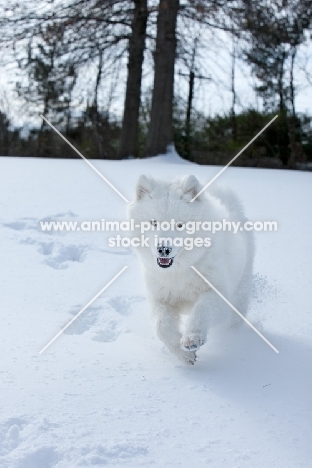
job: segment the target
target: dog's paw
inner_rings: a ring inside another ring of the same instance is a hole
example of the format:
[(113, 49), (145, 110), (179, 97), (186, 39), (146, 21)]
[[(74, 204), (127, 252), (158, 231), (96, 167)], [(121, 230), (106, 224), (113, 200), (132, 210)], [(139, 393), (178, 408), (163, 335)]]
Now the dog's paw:
[(182, 349), (189, 351), (194, 351), (199, 350), (200, 346), (204, 345), (206, 341), (203, 337), (196, 333), (192, 333), (181, 337), (181, 345)]
[(190, 365), (194, 365), (196, 360), (196, 351), (194, 350), (186, 350), (180, 349), (178, 356), (179, 359), (186, 364)]

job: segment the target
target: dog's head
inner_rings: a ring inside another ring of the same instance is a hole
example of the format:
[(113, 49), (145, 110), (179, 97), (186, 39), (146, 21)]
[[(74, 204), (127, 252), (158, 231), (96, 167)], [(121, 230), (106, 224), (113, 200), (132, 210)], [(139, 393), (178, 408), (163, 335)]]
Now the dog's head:
[(142, 175), (137, 182), (136, 193), (136, 200), (131, 204), (129, 213), (136, 226), (135, 236), (142, 235), (149, 240), (145, 245), (140, 245), (139, 250), (145, 265), (153, 265), (167, 271), (177, 266), (182, 267), (188, 267), (200, 254), (200, 247), (194, 244), (194, 239), (202, 234), (196, 230), (196, 222), (202, 221), (206, 210), (205, 199), (202, 194), (192, 201), (200, 192), (201, 186), (196, 177), (192, 175), (170, 182), (161, 181)]

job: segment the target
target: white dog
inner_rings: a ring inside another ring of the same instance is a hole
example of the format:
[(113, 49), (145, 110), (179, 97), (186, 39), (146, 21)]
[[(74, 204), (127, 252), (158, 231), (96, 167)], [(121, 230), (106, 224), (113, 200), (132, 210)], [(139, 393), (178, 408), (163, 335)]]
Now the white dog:
[[(218, 295), (190, 266), (194, 266), (226, 298), (242, 313), (246, 313), (252, 274), (253, 250), (253, 238), (251, 232), (247, 232), (240, 227), (235, 232), (227, 230), (209, 231), (210, 222), (219, 228), (225, 221), (243, 224), (246, 220), (240, 203), (232, 191), (212, 184), (208, 190), (191, 202), (202, 188), (195, 176), (187, 176), (177, 181), (169, 182), (155, 180), (151, 177), (141, 176), (137, 182), (136, 199), (130, 206), (129, 214), (137, 226), (144, 226), (146, 242), (137, 249), (141, 258), (158, 336), (168, 348), (174, 354), (183, 362), (194, 364), (196, 357), (196, 352), (206, 341), (209, 324), (229, 316), (232, 320), (235, 314)], [(188, 314), (186, 323), (182, 328), (181, 314)]]

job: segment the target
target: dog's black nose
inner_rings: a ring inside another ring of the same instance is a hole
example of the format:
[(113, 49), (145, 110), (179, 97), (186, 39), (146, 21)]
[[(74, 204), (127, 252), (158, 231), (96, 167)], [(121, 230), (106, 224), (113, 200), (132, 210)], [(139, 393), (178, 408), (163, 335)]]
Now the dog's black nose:
[(168, 246), (159, 245), (157, 249), (159, 254), (164, 257), (169, 255), (171, 253), (172, 249), (172, 247)]

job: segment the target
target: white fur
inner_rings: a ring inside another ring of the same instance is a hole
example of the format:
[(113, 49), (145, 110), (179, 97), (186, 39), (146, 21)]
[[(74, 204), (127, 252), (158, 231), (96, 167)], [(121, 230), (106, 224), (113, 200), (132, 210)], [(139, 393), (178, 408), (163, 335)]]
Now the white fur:
[[(224, 302), (190, 267), (196, 267), (242, 314), (247, 312), (249, 292), (251, 282), (253, 255), (253, 237), (251, 232), (239, 231), (235, 234), (221, 231), (214, 234), (210, 232), (196, 232), (192, 235), (176, 231), (161, 232), (149, 231), (144, 234), (150, 239), (149, 247), (138, 247), (137, 249), (143, 263), (145, 278), (150, 298), (153, 319), (155, 323), (158, 336), (168, 348), (172, 352), (183, 362), (194, 364), (196, 357), (196, 350), (206, 342), (209, 325), (214, 322), (236, 315)], [(232, 221), (246, 221), (240, 202), (232, 191), (213, 184), (193, 202), (189, 201), (202, 189), (195, 176), (188, 176), (172, 182), (157, 181), (151, 177), (141, 176), (137, 182), (136, 199), (130, 206), (129, 214), (136, 224), (154, 219), (159, 222), (173, 220), (182, 222), (193, 221), (221, 221), (225, 219)], [(168, 268), (161, 268), (157, 263), (158, 252), (154, 242), (155, 235), (162, 237), (211, 237), (211, 247), (195, 247), (191, 250), (173, 246), (170, 256), (174, 257), (173, 264)], [(181, 316), (184, 312), (188, 314), (186, 325), (181, 331)]]

